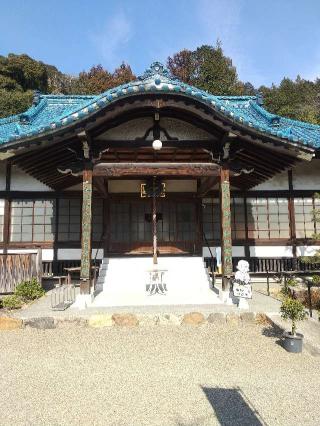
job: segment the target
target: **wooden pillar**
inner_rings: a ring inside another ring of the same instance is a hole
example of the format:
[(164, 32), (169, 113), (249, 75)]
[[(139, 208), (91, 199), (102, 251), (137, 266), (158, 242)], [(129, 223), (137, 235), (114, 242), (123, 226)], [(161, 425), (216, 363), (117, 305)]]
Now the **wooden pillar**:
[(249, 239), (248, 220), (248, 210), (247, 199), (247, 195), (245, 191), (244, 198), (244, 204), (245, 222), (245, 256), (248, 261), (250, 257), (250, 248)]
[(7, 159), (6, 168), (6, 197), (4, 203), (4, 212), (3, 233), (3, 254), (7, 254), (9, 242), (10, 240), (10, 202), (9, 195), (11, 188), (11, 161)]
[(82, 213), (82, 224), (81, 247), (81, 266), (80, 279), (81, 277), (80, 292), (82, 294), (90, 294), (91, 279), (91, 275), (92, 241), (92, 167), (88, 168), (85, 168), (83, 172), (83, 190)]
[(155, 190), (155, 186), (153, 183), (152, 207), (152, 219), (153, 239), (153, 264), (158, 264), (157, 251), (157, 216), (156, 201)]
[(292, 243), (293, 257), (296, 258), (297, 256), (296, 232), (295, 213), (294, 197), (293, 188), (293, 177), (292, 170), (288, 170), (288, 178), (289, 196), (288, 200), (289, 216), (290, 238), (290, 239)]
[(232, 248), (231, 225), (230, 193), (230, 181), (229, 170), (226, 166), (222, 166), (220, 170), (220, 195), (221, 217), (221, 247), (222, 269), (222, 290), (226, 292), (229, 288), (230, 277), (233, 271), (232, 260)]

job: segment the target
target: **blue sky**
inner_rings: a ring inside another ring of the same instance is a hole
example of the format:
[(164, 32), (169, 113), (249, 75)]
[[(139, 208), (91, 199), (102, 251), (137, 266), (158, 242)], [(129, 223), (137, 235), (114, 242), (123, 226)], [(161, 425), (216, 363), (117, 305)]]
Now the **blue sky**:
[(36, 59), (55, 65), (63, 72), (74, 74), (100, 63), (111, 71), (123, 61), (129, 63), (136, 74), (140, 74), (154, 60), (166, 61), (168, 56), (184, 48), (192, 49), (203, 44), (214, 44), (218, 38), (221, 40), (225, 53), (232, 58), (241, 80), (250, 81), (257, 86), (264, 84), (279, 83), (284, 75), (294, 79), (298, 73), (303, 77), (312, 80), (320, 76), (320, 0), (153, 0), (93, 0), (89, 1), (79, 0), (0, 0), (0, 54), (6, 55), (10, 52), (28, 54)]

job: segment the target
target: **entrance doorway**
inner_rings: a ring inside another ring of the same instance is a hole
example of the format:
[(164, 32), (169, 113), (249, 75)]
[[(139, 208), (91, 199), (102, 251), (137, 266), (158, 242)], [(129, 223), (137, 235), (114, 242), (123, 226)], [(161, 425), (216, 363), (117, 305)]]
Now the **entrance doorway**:
[[(109, 239), (108, 250), (110, 254), (152, 254), (152, 203), (151, 199), (146, 199), (124, 200), (119, 199), (110, 201), (109, 220)], [(199, 222), (197, 212), (198, 203), (194, 200), (171, 200), (158, 198), (157, 201), (157, 222), (158, 250), (160, 254), (197, 254), (200, 252), (199, 235)]]

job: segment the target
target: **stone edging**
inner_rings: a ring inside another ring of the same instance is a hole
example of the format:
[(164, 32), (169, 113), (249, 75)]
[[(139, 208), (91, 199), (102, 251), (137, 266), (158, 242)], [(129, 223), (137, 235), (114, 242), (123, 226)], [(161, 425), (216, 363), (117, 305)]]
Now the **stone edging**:
[(98, 314), (92, 315), (88, 317), (72, 317), (68, 318), (50, 317), (19, 318), (11, 316), (0, 316), (0, 330), (10, 330), (26, 328), (47, 329), (51, 329), (69, 326), (91, 327), (96, 328), (118, 326), (130, 327), (143, 326), (168, 325), (184, 325), (199, 326), (205, 324), (228, 324), (237, 326), (243, 323), (264, 323), (268, 320), (266, 314), (262, 313), (247, 312), (217, 313), (213, 313), (206, 315), (200, 312), (190, 312), (182, 315), (174, 314), (134, 314), (130, 313)]

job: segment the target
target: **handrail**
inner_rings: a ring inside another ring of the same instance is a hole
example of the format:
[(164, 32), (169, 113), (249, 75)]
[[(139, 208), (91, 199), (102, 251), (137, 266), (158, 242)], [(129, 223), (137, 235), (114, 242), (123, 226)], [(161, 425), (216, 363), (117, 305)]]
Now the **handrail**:
[(215, 258), (214, 257), (210, 247), (209, 243), (207, 239), (204, 231), (203, 230), (203, 235), (205, 242), (210, 254), (212, 262), (212, 283), (214, 288), (215, 282), (214, 269), (213, 267)]
[(204, 231), (203, 230), (203, 234), (206, 245), (208, 248), (211, 258), (214, 260), (214, 257), (211, 250), (209, 243), (207, 239)]
[(104, 239), (105, 234), (106, 233), (102, 232), (100, 237), (96, 251), (95, 256), (93, 260), (94, 272), (94, 288), (96, 284), (96, 278), (97, 270), (96, 272), (97, 257), (98, 253), (101, 248), (102, 242)]
[[(303, 283), (307, 285), (308, 300), (308, 304), (309, 314), (312, 319), (313, 314), (312, 313), (312, 302), (311, 287), (319, 287), (319, 284), (312, 281), (312, 280), (305, 278), (301, 278)], [(314, 272), (313, 270), (312, 272)]]

